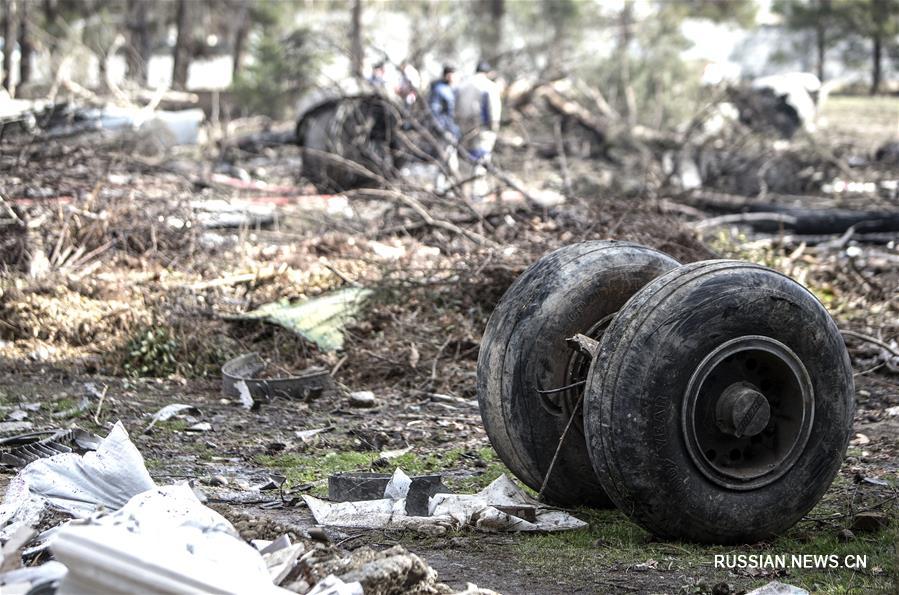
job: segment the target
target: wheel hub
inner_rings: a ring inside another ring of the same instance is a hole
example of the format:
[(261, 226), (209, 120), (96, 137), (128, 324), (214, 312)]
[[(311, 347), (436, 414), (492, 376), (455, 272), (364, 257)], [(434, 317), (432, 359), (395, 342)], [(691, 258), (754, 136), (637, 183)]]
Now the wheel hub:
[[(580, 349), (570, 347), (570, 354), (565, 376), (562, 380), (562, 386), (574, 386), (566, 390), (543, 395), (542, 404), (545, 410), (554, 415), (568, 419), (574, 412), (578, 417), (578, 431), (582, 433), (582, 410), (574, 411), (584, 391), (583, 383), (587, 378), (592, 361), (592, 357)], [(615, 311), (601, 319), (582, 335), (594, 341), (599, 341), (614, 317)]]
[(752, 335), (735, 338), (726, 342), (707, 355), (692, 374), (685, 396), (682, 413), (682, 429), (689, 454), (700, 471), (715, 483), (736, 490), (754, 489), (769, 484), (788, 471), (802, 453), (811, 429), (814, 407), (812, 384), (805, 366), (794, 352), (783, 343), (768, 337)]
[(747, 382), (737, 382), (726, 388), (719, 398), (716, 407), (717, 426), (723, 432), (738, 438), (745, 436), (754, 436), (762, 432), (768, 425), (770, 418), (770, 404), (763, 394), (753, 385)]

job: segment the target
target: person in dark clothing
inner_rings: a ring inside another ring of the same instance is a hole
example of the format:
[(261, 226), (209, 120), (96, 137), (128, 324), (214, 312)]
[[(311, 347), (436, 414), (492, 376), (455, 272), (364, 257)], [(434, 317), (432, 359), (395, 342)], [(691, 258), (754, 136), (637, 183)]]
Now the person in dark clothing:
[(376, 87), (384, 88), (386, 84), (386, 64), (383, 60), (373, 65), (371, 74), (368, 79), (369, 82)]
[[(428, 99), (428, 103), (440, 146), (434, 148), (439, 154), (439, 158), (454, 176), (459, 166), (456, 146), (461, 137), (461, 132), (456, 120), (455, 108), (456, 104), (456, 98), (453, 86), (456, 69), (448, 65), (443, 68), (443, 77), (431, 83)], [(434, 186), (436, 191), (440, 191), (448, 186), (449, 182), (442, 170), (438, 170)]]
[(430, 110), (439, 131), (452, 137), (453, 142), (460, 138), (460, 130), (455, 118), (455, 106), (456, 102), (455, 93), (452, 87), (456, 70), (453, 66), (444, 66), (442, 78), (436, 80), (431, 84), (428, 101)]

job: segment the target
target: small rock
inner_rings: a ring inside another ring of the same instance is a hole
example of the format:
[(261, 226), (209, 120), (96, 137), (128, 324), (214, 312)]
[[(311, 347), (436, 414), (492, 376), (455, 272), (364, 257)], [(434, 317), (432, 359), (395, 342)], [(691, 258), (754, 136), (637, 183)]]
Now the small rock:
[(33, 423), (25, 421), (12, 421), (8, 422), (0, 422), (0, 436), (12, 435), (29, 431), (33, 429)]
[(712, 595), (730, 595), (736, 592), (733, 587), (733, 586), (725, 582), (721, 582), (714, 585), (712, 589)]
[(189, 427), (184, 431), (191, 432), (204, 432), (211, 431), (213, 426), (208, 422), (200, 422)]
[(862, 512), (857, 514), (853, 520), (851, 529), (857, 532), (876, 532), (886, 527), (889, 523), (888, 515), (878, 512)]
[(22, 421), (28, 418), (28, 413), (22, 409), (15, 409), (7, 415), (7, 420), (12, 421)]
[(890, 407), (885, 410), (886, 415), (889, 417), (899, 417), (899, 406), (893, 406), (895, 407)]
[(56, 347), (39, 346), (38, 348), (30, 352), (28, 355), (33, 361), (39, 362), (43, 362), (48, 360), (56, 351)]
[(376, 401), (374, 393), (371, 391), (359, 391), (351, 393), (349, 397), (351, 406), (359, 408), (370, 408), (376, 406)]
[(227, 478), (221, 475), (217, 475), (212, 477), (208, 479), (208, 485), (213, 486), (227, 486), (228, 482)]
[(849, 542), (855, 540), (855, 534), (851, 530), (847, 529), (842, 529), (838, 534), (839, 541), (844, 542)]
[(307, 530), (307, 533), (310, 539), (324, 543), (329, 543), (330, 539), (326, 533), (322, 528), (316, 527), (312, 527)]
[(747, 595), (810, 595), (807, 590), (777, 581), (773, 581), (765, 585), (749, 592)]
[(125, 185), (129, 183), (130, 179), (128, 176), (114, 173), (110, 173), (108, 176), (108, 180), (110, 184), (119, 185)]
[(565, 196), (558, 192), (546, 189), (544, 190), (535, 191), (530, 193), (530, 198), (539, 206), (543, 208), (549, 208), (563, 204), (566, 201)]
[(272, 442), (267, 445), (265, 450), (267, 455), (274, 455), (280, 452), (285, 450), (287, 448), (287, 444), (282, 442)]
[(875, 153), (875, 160), (884, 164), (899, 164), (899, 142), (889, 142), (880, 146)]
[(303, 579), (300, 579), (296, 581), (286, 585), (286, 590), (291, 591), (297, 593), (305, 593), (310, 590), (311, 587), (307, 581)]
[(850, 445), (857, 446), (861, 446), (866, 445), (870, 443), (870, 439), (868, 436), (858, 433), (854, 439), (850, 441)]

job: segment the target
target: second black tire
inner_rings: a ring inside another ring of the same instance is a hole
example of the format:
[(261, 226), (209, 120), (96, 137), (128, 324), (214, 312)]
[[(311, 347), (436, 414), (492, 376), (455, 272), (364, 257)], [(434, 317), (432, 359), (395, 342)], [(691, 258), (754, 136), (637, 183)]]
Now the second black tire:
[(708, 261), (684, 266), (651, 282), (622, 308), (603, 337), (586, 388), (585, 427), (593, 463), (600, 482), (617, 507), (655, 535), (663, 538), (718, 543), (757, 542), (788, 529), (819, 501), (838, 471), (849, 439), (854, 410), (852, 370), (840, 332), (824, 307), (807, 289), (776, 271), (746, 262)]
[(656, 277), (678, 266), (677, 261), (658, 251), (632, 243), (612, 241), (589, 241), (563, 247), (542, 257), (515, 281), (500, 300), (486, 327), (479, 355), (477, 381), (480, 410), (490, 441), (502, 460), (517, 477), (534, 490), (540, 490), (566, 425), (575, 411), (575, 420), (564, 441), (544, 491), (545, 499), (560, 504), (607, 506), (611, 505), (594, 473), (587, 450), (582, 418), (576, 407), (583, 391), (583, 383), (564, 391), (559, 389), (585, 380), (591, 360), (566, 345), (566, 339), (580, 333), (598, 338), (617, 310), (637, 291)]

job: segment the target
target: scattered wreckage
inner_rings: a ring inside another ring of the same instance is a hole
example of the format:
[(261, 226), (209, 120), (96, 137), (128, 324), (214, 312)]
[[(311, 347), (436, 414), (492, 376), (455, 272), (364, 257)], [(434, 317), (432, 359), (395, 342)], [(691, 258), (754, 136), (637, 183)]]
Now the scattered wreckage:
[(296, 141), (303, 148), (302, 175), (321, 188), (336, 190), (347, 189), (375, 181), (372, 176), (390, 177), (401, 163), (401, 114), (402, 102), (364, 80), (351, 78), (329, 86), (316, 89), (300, 99), (297, 106)]
[[(409, 592), (448, 594), (457, 592), (438, 581), (437, 573), (418, 557), (398, 545), (377, 553), (366, 546), (347, 553), (330, 543), (326, 535), (310, 530), (295, 541), (286, 534), (274, 539), (245, 541), (231, 522), (203, 503), (205, 496), (184, 482), (159, 487), (150, 476), (140, 453), (130, 439), (123, 425), (118, 421), (106, 438), (99, 439), (81, 431), (53, 437), (58, 443), (68, 440), (80, 444), (81, 453), (49, 451), (25, 465), (11, 481), (0, 509), (0, 590), (4, 593), (55, 593), (66, 595), (85, 593), (304, 593), (310, 595), (353, 595)], [(398, 470), (389, 502), (402, 507), (411, 481)], [(468, 498), (470, 515), (490, 508), (475, 496), (450, 498)], [(307, 496), (318, 518), (328, 504)], [(490, 595), (494, 592), (470, 585), (462, 593)], [(55, 559), (20, 568), (20, 557), (32, 563), (45, 559), (48, 550)], [(442, 501), (442, 510), (459, 511), (459, 503)], [(36, 528), (52, 518), (57, 524), (39, 534)]]
[(544, 256), (517, 279), (501, 299), (485, 330), (478, 363), (478, 394), (484, 424), (496, 452), (519, 479), (551, 501), (567, 505), (615, 506), (658, 537), (713, 543), (758, 542), (790, 528), (819, 501), (838, 472), (849, 439), (854, 411), (853, 372), (839, 329), (822, 304), (804, 287), (779, 272), (743, 261), (713, 260), (682, 265), (659, 251), (626, 242), (592, 241), (569, 245)]

